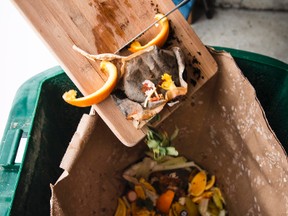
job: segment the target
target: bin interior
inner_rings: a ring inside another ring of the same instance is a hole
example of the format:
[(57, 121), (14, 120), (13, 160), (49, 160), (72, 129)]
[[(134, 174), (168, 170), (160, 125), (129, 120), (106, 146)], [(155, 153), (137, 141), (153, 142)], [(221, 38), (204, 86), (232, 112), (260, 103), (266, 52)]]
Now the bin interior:
[[(14, 179), (14, 191), (10, 191), (6, 198), (5, 202), (2, 201), (2, 206), (7, 207), (4, 213), (14, 215), (49, 215), (50, 204), (49, 201), (51, 196), (50, 187), (50, 183), (55, 183), (62, 172), (59, 165), (71, 138), (74, 133), (82, 115), (89, 112), (90, 108), (79, 108), (68, 105), (62, 99), (62, 95), (69, 85), (72, 88), (76, 88), (60, 67), (57, 67), (52, 71), (50, 78), (45, 71), (45, 80), (42, 81), (39, 89), (39, 93), (35, 102), (35, 109), (33, 113), (33, 120), (30, 130), (26, 133), (24, 133), (27, 138), (27, 144), (23, 164), (14, 164), (1, 167), (1, 177), (6, 184), (9, 180)], [(271, 58), (253, 53), (225, 48), (215, 47), (220, 50), (226, 50), (232, 54), (239, 67), (254, 87), (258, 98), (262, 105), (271, 126), (287, 153), (288, 145), (288, 116), (285, 114), (288, 106), (288, 68), (287, 64)], [(11, 122), (7, 122), (7, 128), (10, 128)], [(8, 189), (3, 186), (1, 193)], [(6, 140), (4, 135), (2, 145)]]
[[(70, 140), (76, 129), (79, 121), (83, 114), (89, 112), (90, 108), (80, 109), (63, 103), (62, 94), (68, 88), (77, 89), (60, 67), (55, 67), (37, 75), (26, 82), (20, 87), (15, 98), (14, 102), (4, 134), (2, 142), (3, 147), (0, 150), (5, 153), (10, 152), (5, 146), (9, 148), (18, 148), (17, 144), (14, 146), (9, 144), (15, 142), (15, 138), (14, 131), (22, 131), (20, 139), (27, 140), (23, 159), (23, 163), (18, 163), (14, 164), (9, 162), (3, 165), (3, 173), (1, 173), (2, 185), (1, 193), (5, 196), (5, 201), (0, 201), (1, 211), (2, 215), (20, 215), (48, 215), (50, 206), (49, 208), (50, 191), (49, 184), (56, 181), (63, 170), (59, 169), (59, 164), (65, 152)], [(13, 207), (10, 206), (14, 198)], [(2, 162), (5, 155), (1, 154), (2, 158)], [(16, 123), (17, 127), (13, 127)], [(11, 138), (10, 134), (14, 135)]]

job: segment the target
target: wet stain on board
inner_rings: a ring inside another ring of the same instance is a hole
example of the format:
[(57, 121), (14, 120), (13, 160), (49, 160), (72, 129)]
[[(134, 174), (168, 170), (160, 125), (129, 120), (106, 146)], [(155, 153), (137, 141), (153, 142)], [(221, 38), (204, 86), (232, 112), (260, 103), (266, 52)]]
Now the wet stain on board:
[[(109, 52), (117, 50), (118, 44), (116, 38), (125, 38), (125, 30), (129, 24), (129, 19), (122, 16), (120, 21), (120, 16), (116, 13), (120, 11), (119, 7), (115, 1), (107, 0), (97, 1), (99, 0), (94, 0), (91, 2), (89, 2), (89, 6), (94, 7), (97, 12), (96, 18), (99, 24), (95, 26), (92, 31), (95, 38), (95, 45), (97, 49), (98, 53)], [(132, 7), (130, 3), (126, 0), (124, 3), (128, 8)]]
[(95, 38), (95, 46), (97, 49), (97, 51), (98, 53), (109, 50), (111, 45), (103, 42), (103, 37), (110, 41), (110, 40), (114, 40), (113, 37), (113, 33), (111, 29), (106, 27), (104, 30), (102, 27), (102, 25), (98, 25), (92, 29), (93, 34)]
[(124, 3), (127, 7), (128, 9), (132, 8), (132, 6), (128, 0), (125, 0)]

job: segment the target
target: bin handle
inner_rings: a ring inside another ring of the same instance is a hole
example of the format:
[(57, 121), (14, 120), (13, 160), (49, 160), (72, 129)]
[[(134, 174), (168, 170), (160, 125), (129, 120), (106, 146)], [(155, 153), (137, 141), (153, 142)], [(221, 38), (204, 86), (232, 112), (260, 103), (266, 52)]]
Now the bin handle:
[(3, 144), (2, 149), (2, 153), (1, 158), (0, 165), (5, 166), (14, 165), (15, 163), (16, 156), (23, 157), (23, 152), (22, 155), (17, 155), (20, 144), (23, 137), (23, 132), (25, 132), (21, 129), (14, 129), (8, 131), (6, 139), (4, 143), (1, 144)]
[[(25, 151), (27, 144), (27, 136), (30, 137), (31, 124), (30, 123), (33, 122), (33, 117), (35, 114), (35, 110), (37, 106), (38, 100), (40, 96), (40, 91), (44, 81), (48, 79), (64, 73), (63, 69), (59, 65), (51, 68), (32, 77), (20, 86), (15, 96), (9, 116), (3, 136), (0, 145), (0, 166), (6, 166), (13, 165), (18, 162), (18, 157), (22, 157), (20, 163), (22, 163), (22, 159), (25, 154), (18, 150), (22, 150), (21, 145), (25, 143)], [(14, 162), (16, 158), (17, 162)]]

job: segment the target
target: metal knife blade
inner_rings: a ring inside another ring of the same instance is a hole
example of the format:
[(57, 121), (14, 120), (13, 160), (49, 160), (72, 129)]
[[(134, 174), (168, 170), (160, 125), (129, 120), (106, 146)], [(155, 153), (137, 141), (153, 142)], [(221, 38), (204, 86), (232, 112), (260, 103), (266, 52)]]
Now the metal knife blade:
[(156, 20), (156, 21), (152, 23), (142, 31), (131, 39), (125, 44), (116, 51), (115, 54), (117, 54), (122, 50), (127, 47), (135, 40), (141, 36), (156, 24), (164, 18), (168, 16), (176, 10), (178, 9), (190, 1), (191, 0), (184, 0), (182, 1), (178, 4), (171, 10), (165, 14), (164, 15), (163, 17), (158, 20)]

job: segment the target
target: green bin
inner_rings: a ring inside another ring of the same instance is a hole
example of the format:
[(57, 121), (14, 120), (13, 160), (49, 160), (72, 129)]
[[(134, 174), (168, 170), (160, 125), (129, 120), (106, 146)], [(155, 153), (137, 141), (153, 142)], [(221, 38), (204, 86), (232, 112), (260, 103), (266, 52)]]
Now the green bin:
[[(83, 114), (89, 112), (91, 108), (79, 108), (71, 106), (65, 103), (62, 98), (62, 94), (68, 88), (76, 88), (64, 72), (61, 67), (54, 67), (37, 75), (26, 82), (20, 87), (15, 97), (1, 143), (0, 150), (0, 215), (50, 215), (50, 183), (54, 183), (63, 171), (59, 167), (61, 160)], [(225, 50), (231, 53), (239, 67), (254, 87), (258, 98), (262, 105), (271, 127), (287, 152), (288, 146), (288, 117), (287, 113), (288, 103), (288, 65), (278, 60), (265, 56), (249, 52), (227, 48), (217, 47), (213, 47), (217, 50)], [(25, 146), (22, 161), (15, 162), (18, 148), (20, 144)]]

